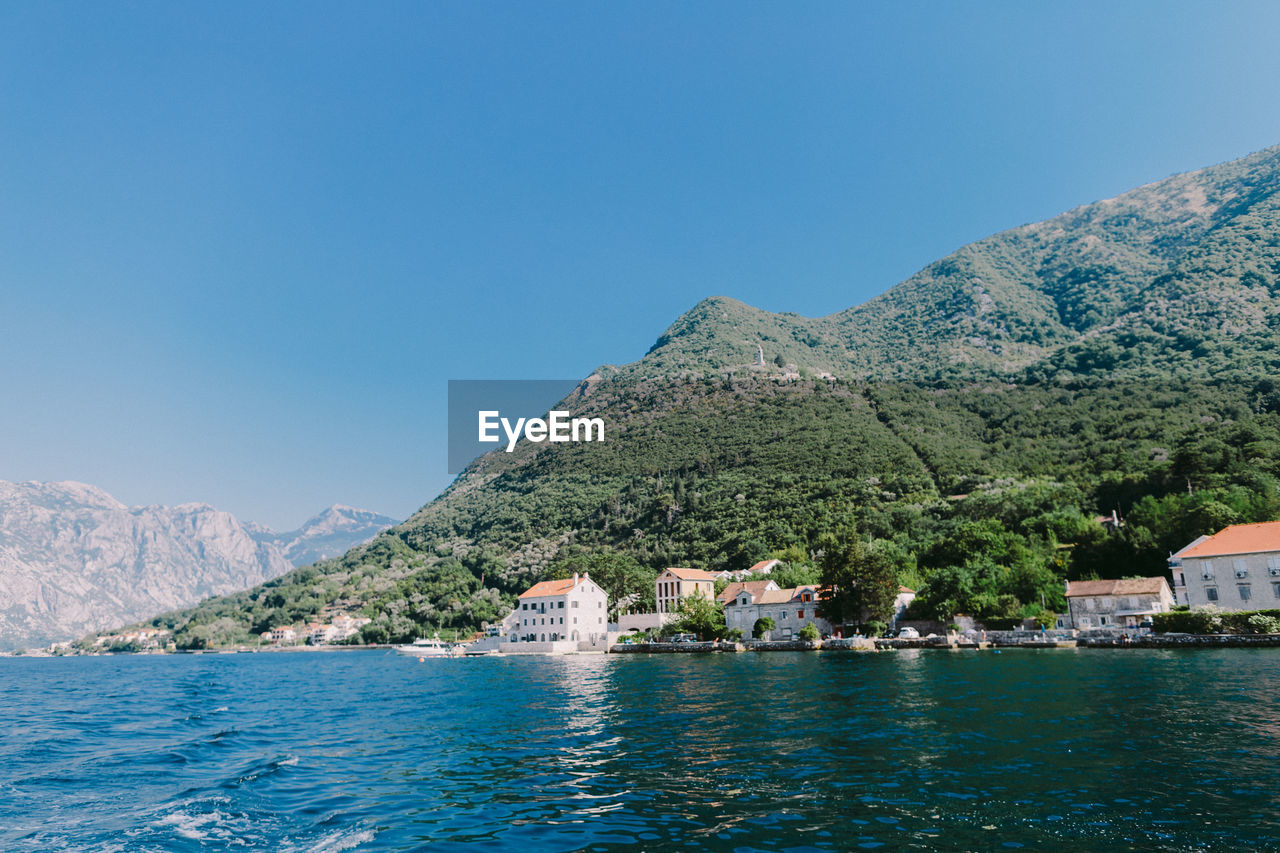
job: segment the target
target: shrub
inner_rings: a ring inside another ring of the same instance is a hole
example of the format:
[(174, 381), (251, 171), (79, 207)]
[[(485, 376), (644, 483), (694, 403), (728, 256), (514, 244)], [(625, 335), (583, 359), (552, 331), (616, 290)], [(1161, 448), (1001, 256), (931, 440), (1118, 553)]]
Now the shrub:
[(1269, 634), (1280, 633), (1280, 621), (1277, 617), (1258, 612), (1249, 614), (1246, 623), (1248, 629), (1248, 633), (1257, 634)]
[(738, 642), (742, 640), (744, 636), (743, 629), (735, 627), (727, 631), (725, 635), (725, 639), (734, 642)]
[(753, 638), (760, 639), (768, 632), (774, 629), (775, 623), (771, 617), (760, 617), (754, 624), (752, 634)]
[(1222, 611), (1212, 608), (1203, 608), (1192, 611), (1183, 610), (1157, 614), (1153, 618), (1154, 630), (1158, 633), (1179, 633), (1202, 634), (1222, 633), (1245, 634), (1280, 633), (1280, 610), (1246, 611)]
[(814, 623), (810, 622), (800, 629), (798, 636), (801, 640), (814, 641), (819, 639), (819, 631)]

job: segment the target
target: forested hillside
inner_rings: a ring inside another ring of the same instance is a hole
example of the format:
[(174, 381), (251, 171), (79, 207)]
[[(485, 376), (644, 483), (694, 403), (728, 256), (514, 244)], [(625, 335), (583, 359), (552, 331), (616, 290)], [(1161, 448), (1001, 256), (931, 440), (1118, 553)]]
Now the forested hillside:
[[(275, 625), (309, 618), (328, 605), (372, 616), (367, 640), (405, 640), (441, 627), (468, 628), (499, 618), (525, 585), (569, 566), (597, 565), (626, 590), (667, 564), (738, 569), (772, 553), (805, 572), (825, 535), (865, 537), (892, 560), (901, 581), (921, 590), (921, 613), (1012, 617), (1060, 608), (1063, 578), (1161, 573), (1167, 552), (1228, 522), (1280, 518), (1280, 391), (1274, 383), (1280, 314), (1273, 293), (1280, 279), (1280, 149), (1171, 179), (967, 246), (867, 304), (822, 319), (771, 314), (722, 297), (704, 300), (673, 324), (639, 363), (600, 369), (565, 406), (605, 417), (610, 435), (603, 445), (530, 445), (480, 458), (435, 501), (370, 544), (256, 588), (160, 618), (188, 646), (231, 642)], [(1096, 520), (1115, 511), (1125, 522), (1115, 531)]]

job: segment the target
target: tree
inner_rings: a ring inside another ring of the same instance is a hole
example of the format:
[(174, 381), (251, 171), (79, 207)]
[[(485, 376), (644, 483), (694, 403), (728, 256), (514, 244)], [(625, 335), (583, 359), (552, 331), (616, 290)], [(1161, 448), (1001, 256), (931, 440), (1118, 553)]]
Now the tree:
[(548, 580), (569, 578), (574, 574), (586, 574), (605, 591), (608, 597), (610, 618), (615, 620), (619, 610), (633, 607), (650, 611), (656, 608), (654, 583), (658, 574), (655, 570), (642, 566), (633, 556), (608, 549), (574, 554), (553, 564), (543, 578)]
[(766, 633), (773, 630), (775, 626), (774, 620), (768, 616), (757, 619), (753, 626), (752, 635), (754, 639), (763, 639)]
[(822, 616), (834, 625), (874, 621), (887, 621), (892, 618), (898, 590), (897, 574), (893, 562), (884, 551), (866, 543), (851, 530), (840, 542), (827, 536), (823, 543), (820, 571), (823, 588), (819, 609)]
[(724, 634), (726, 629), (723, 610), (719, 603), (699, 595), (692, 595), (680, 599), (677, 619), (666, 626), (667, 633), (690, 633), (698, 635), (700, 639), (718, 638)]
[(814, 641), (819, 639), (819, 632), (814, 622), (809, 622), (797, 632), (800, 639), (808, 641)]

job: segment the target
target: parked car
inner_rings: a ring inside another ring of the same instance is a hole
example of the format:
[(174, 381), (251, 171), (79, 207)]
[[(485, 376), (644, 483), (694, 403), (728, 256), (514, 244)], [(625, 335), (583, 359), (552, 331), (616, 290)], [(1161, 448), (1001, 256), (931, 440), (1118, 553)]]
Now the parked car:
[(693, 643), (699, 641), (697, 636), (693, 634), (677, 634), (672, 637), (671, 642), (674, 643)]
[(899, 631), (897, 636), (900, 638), (911, 639), (916, 639), (920, 637), (919, 631), (916, 628), (907, 626), (903, 628)]

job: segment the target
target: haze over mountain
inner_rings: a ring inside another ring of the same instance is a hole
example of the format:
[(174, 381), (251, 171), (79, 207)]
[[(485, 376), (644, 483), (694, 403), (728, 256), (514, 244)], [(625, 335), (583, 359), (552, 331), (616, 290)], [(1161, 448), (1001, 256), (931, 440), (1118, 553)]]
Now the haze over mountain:
[[(1280, 515), (1280, 390), (1273, 381), (1280, 341), (1280, 150), (1279, 146), (1227, 164), (1168, 179), (967, 245), (869, 302), (820, 319), (769, 313), (723, 297), (705, 299), (671, 325), (640, 362), (599, 368), (561, 407), (604, 417), (610, 431), (603, 445), (530, 444), (480, 457), (441, 495), (407, 521), (344, 556), (162, 619), (190, 646), (230, 642), (276, 624), (303, 620), (336, 600), (373, 618), (366, 639), (408, 639), (440, 627), (469, 627), (500, 618), (518, 591), (577, 557), (607, 554), (651, 570), (670, 564), (739, 569), (772, 552), (804, 565), (825, 536), (867, 535), (892, 557), (902, 581), (921, 588), (920, 606), (939, 616), (958, 611), (1008, 619), (1060, 605), (1064, 577), (1163, 572), (1166, 553), (1222, 523)], [(1109, 536), (1093, 518), (1117, 508), (1129, 518), (1122, 530)]]
[(370, 512), (339, 506), (331, 507), (289, 533), (279, 534), (261, 526), (238, 521), (233, 515), (204, 504), (128, 507), (94, 486), (74, 482), (14, 483), (0, 481), (0, 649), (44, 645), (193, 603), (209, 596), (246, 588), (283, 574), (294, 566), (337, 555), (392, 525), (393, 520)]

